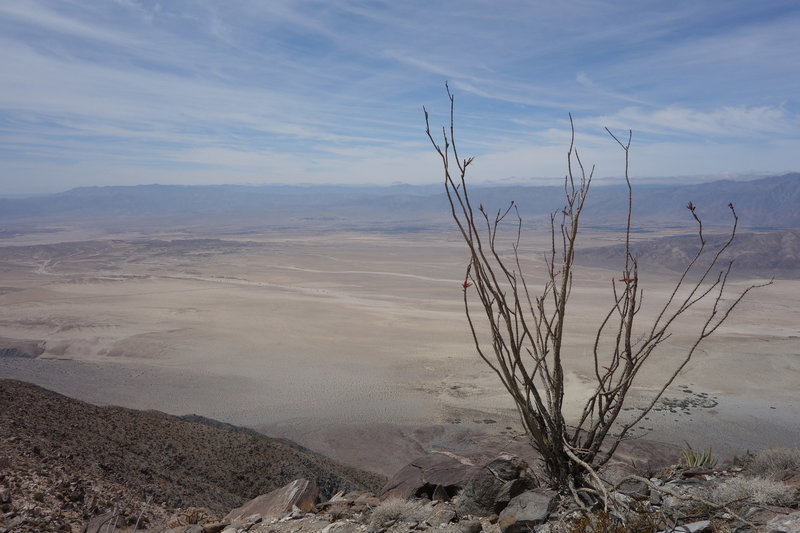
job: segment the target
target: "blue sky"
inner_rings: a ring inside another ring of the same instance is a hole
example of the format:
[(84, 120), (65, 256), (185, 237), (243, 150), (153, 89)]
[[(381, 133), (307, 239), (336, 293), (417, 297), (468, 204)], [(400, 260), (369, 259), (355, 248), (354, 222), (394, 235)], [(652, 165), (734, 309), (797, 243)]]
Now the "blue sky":
[(440, 166), (424, 134), (422, 106), (427, 106), (435, 128), (447, 121), (446, 79), (456, 96), (457, 141), (462, 155), (475, 155), (475, 181), (564, 177), (569, 111), (574, 115), (582, 160), (597, 163), (597, 177), (617, 177), (624, 171), (621, 150), (603, 131), (604, 125), (621, 134), (632, 128), (631, 173), (638, 179), (679, 176), (720, 176), (800, 170), (800, 3), (793, 1), (569, 1), (553, 2), (477, 1), (260, 1), (8, 0), (0, 4), (0, 194), (58, 191), (81, 185), (264, 183), (434, 183), (441, 180)]

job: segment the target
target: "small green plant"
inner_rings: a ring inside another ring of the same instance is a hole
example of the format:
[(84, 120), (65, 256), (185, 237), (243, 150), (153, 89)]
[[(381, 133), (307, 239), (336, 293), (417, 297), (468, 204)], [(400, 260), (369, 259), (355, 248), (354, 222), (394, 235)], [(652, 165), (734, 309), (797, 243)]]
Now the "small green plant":
[(687, 441), (686, 443), (686, 448), (682, 453), (682, 461), (688, 468), (702, 468), (700, 467), (713, 468), (717, 462), (711, 455), (711, 447), (699, 453), (696, 452)]

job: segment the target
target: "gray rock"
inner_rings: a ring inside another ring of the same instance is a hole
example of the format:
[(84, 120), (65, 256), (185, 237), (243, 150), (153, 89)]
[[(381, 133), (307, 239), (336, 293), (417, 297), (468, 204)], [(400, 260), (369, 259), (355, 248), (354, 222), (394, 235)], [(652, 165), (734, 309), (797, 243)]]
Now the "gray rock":
[(498, 513), (504, 509), (513, 498), (526, 490), (531, 489), (536, 487), (526, 479), (514, 479), (505, 483), (495, 497), (494, 508), (491, 510)]
[(431, 497), (431, 500), (436, 501), (449, 501), (450, 497), (445, 488), (440, 484), (435, 486), (435, 488)]
[(244, 522), (252, 524), (256, 524), (262, 522), (263, 518), (261, 514), (255, 513), (244, 518)]
[(452, 522), (456, 519), (456, 514), (453, 510), (445, 508), (441, 508), (443, 509), (438, 509), (430, 516), (425, 520), (427, 523), (434, 527), (440, 527), (444, 525), (448, 524)]
[(526, 463), (518, 457), (507, 454), (503, 454), (482, 467), (467, 481), (456, 505), (456, 510), (460, 516), (472, 515), (477, 516), (484, 516), (501, 511), (511, 499), (530, 487), (528, 483), (520, 477), (527, 467)]
[(461, 522), (460, 523), (460, 529), (462, 533), (479, 533), (482, 531), (483, 527), (481, 522), (477, 520), (466, 520)]
[(535, 489), (523, 493), (513, 498), (499, 516), (498, 525), (502, 533), (517, 533), (526, 532), (541, 524), (545, 523), (555, 503), (555, 493), (542, 489)]
[(0, 488), (0, 504), (4, 504), (11, 503), (11, 493), (10, 489), (6, 488)]
[(212, 523), (208, 523), (202, 525), (204, 533), (219, 533), (228, 526), (223, 522), (213, 522)]
[(613, 463), (602, 469), (599, 473), (601, 479), (612, 487), (619, 485), (616, 490), (621, 493), (639, 499), (649, 498), (650, 494), (650, 490), (647, 484), (641, 481), (635, 480), (622, 481), (627, 477), (635, 475), (640, 476), (641, 474), (633, 467), (629, 465), (620, 463)]
[(420, 522), (417, 518), (411, 517), (405, 519), (404, 523), (406, 527), (406, 528), (411, 530), (416, 529)]
[(380, 495), (381, 500), (394, 498), (405, 499), (425, 494), (430, 498), (437, 485), (441, 486), (451, 495), (462, 488), (464, 484), (479, 468), (467, 458), (448, 453), (431, 453), (431, 454), (417, 458), (396, 473), (381, 490)]
[(358, 525), (350, 522), (346, 522), (339, 521), (330, 524), (322, 529), (320, 533), (355, 533), (358, 529)]
[(800, 511), (783, 516), (777, 516), (771, 519), (767, 522), (765, 531), (768, 533), (800, 533)]
[(705, 531), (709, 529), (711, 524), (710, 520), (704, 520), (702, 521), (698, 521), (683, 525), (677, 526), (669, 531), (669, 533), (699, 533)]
[(650, 490), (649, 499), (651, 505), (657, 506), (661, 506), (663, 502), (663, 497), (661, 492), (657, 490)]
[(229, 512), (223, 520), (228, 521), (257, 514), (265, 517), (280, 518), (292, 512), (295, 507), (302, 512), (308, 512), (312, 510), (319, 495), (319, 490), (315, 482), (303, 479), (298, 479), (281, 488), (266, 494), (259, 496), (240, 507)]

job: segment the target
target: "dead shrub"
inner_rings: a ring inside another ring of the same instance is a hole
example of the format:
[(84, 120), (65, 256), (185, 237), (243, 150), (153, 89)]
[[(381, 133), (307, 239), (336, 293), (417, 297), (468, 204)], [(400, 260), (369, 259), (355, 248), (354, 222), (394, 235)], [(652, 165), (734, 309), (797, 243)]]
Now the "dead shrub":
[(783, 470), (796, 470), (800, 469), (800, 448), (775, 448), (773, 449), (766, 449), (748, 456), (744, 461), (746, 468), (753, 476), (770, 477)]
[(406, 521), (414, 520), (418, 521), (422, 521), (424, 517), (422, 511), (423, 504), (417, 501), (400, 499), (391, 499), (383, 502), (373, 510), (371, 517), (371, 524), (377, 526), (381, 526), (388, 523), (394, 523), (401, 520)]
[(737, 502), (746, 502), (755, 504), (768, 505), (788, 506), (792, 504), (793, 497), (791, 488), (783, 483), (763, 477), (749, 477), (741, 476), (725, 480), (714, 488), (711, 495), (712, 501), (722, 504)]

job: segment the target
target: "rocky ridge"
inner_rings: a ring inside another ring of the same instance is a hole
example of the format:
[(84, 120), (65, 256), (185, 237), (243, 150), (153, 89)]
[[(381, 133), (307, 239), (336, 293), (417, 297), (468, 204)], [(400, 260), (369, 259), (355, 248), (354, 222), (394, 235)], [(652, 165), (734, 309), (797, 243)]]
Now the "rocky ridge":
[[(796, 450), (773, 450), (716, 468), (673, 466), (658, 472), (643, 472), (623, 462), (610, 465), (599, 472), (608, 493), (608, 509), (599, 504), (588, 510), (567, 492), (559, 493), (542, 486), (537, 473), (518, 457), (504, 453), (479, 466), (467, 461), (457, 461), (462, 467), (454, 466), (452, 453), (431, 454), (414, 462), (387, 483), (377, 497), (365, 492), (339, 493), (329, 499), (321, 499), (313, 482), (299, 480), (230, 511), (223, 519), (207, 516), (195, 521), (185, 513), (173, 518), (166, 526), (169, 533), (289, 533), (308, 532), (331, 533), (397, 533), (413, 531), (437, 531), (447, 533), (507, 533), (654, 532), (673, 533), (750, 532), (787, 533), (800, 531), (800, 452)], [(422, 477), (408, 474), (424, 465)]]
[(481, 450), (437, 450), (413, 461), (388, 480), (337, 464), (303, 450), (244, 430), (193, 416), (191, 422), (159, 413), (91, 406), (21, 382), (0, 381), (0, 532), (47, 531), (102, 533), (139, 530), (178, 533), (393, 533), (420, 531), (471, 533), (664, 531), (669, 532), (800, 532), (800, 450), (767, 450), (717, 466), (713, 462), (664, 466), (651, 460), (641, 446), (632, 445), (619, 456), (621, 460), (598, 471), (607, 492), (607, 505), (547, 489), (534, 455)]
[(298, 478), (313, 479), (325, 497), (342, 490), (377, 490), (385, 480), (382, 476), (345, 466), (307, 450), (253, 432), (237, 431), (182, 419), (159, 412), (96, 406), (66, 397), (27, 383), (0, 379), (0, 530), (40, 531), (73, 530), (90, 518), (116, 509), (126, 514), (125, 522), (132, 525), (145, 507), (144, 520), (158, 520), (176, 508), (201, 507), (220, 515), (256, 496), (278, 488)]

